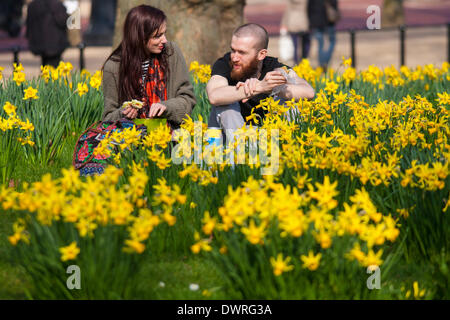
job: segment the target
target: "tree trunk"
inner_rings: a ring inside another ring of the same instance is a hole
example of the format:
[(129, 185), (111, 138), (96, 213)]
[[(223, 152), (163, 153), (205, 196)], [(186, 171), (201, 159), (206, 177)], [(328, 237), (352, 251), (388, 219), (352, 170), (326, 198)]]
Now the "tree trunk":
[(383, 0), (382, 19), (382, 26), (383, 28), (399, 26), (405, 24), (405, 20), (403, 4), (403, 0)]
[(168, 18), (167, 38), (171, 41), (176, 42), (181, 49), (188, 64), (195, 60), (202, 64), (206, 63), (211, 64), (229, 50), (232, 32), (237, 27), (243, 23), (243, 11), (246, 0), (118, 0), (115, 29), (113, 44), (114, 48), (118, 46), (122, 38), (124, 20), (129, 10), (137, 5), (144, 4), (150, 5), (158, 8), (164, 11)]

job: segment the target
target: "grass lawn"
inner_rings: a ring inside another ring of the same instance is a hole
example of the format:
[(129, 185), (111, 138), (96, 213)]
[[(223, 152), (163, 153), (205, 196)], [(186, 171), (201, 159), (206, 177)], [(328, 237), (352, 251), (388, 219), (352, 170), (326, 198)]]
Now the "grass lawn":
[[(149, 252), (145, 250), (146, 258), (140, 275), (139, 299), (227, 299), (235, 297), (231, 292), (227, 292), (224, 281), (212, 263), (204, 258), (190, 254), (186, 256), (176, 256), (170, 253), (151, 256)], [(15, 219), (12, 213), (0, 214), (0, 299), (27, 299), (26, 291), (30, 289), (31, 284), (23, 268), (15, 264), (8, 259), (8, 251), (12, 248), (7, 238), (12, 232), (12, 226)], [(70, 167), (72, 159), (72, 152), (75, 144), (75, 140), (67, 143), (64, 151), (58, 162), (50, 164), (46, 167), (30, 167), (23, 158), (14, 175), (15, 183), (38, 181), (44, 174), (49, 173), (54, 177), (61, 177), (61, 169)], [(199, 289), (194, 291), (189, 288), (190, 284), (199, 284)], [(206, 289), (205, 295), (201, 293)]]
[[(200, 255), (195, 255), (190, 252), (185, 254), (166, 252), (153, 255), (146, 249), (144, 263), (138, 277), (139, 282), (137, 299), (240, 299), (240, 294), (227, 286), (225, 280), (212, 262)], [(416, 281), (428, 288), (437, 288), (439, 297), (445, 296), (446, 284), (449, 280), (449, 275), (440, 267), (446, 263), (447, 256), (444, 251), (442, 262), (434, 255), (429, 262), (424, 260), (422, 256), (415, 253), (409, 255), (403, 251), (389, 283), (383, 283), (383, 287), (401, 288), (403, 283), (409, 283)], [(10, 260), (8, 252), (12, 248), (7, 239), (12, 233), (12, 226), (15, 218), (11, 212), (1, 212), (0, 219), (0, 299), (28, 299), (27, 291), (32, 290), (32, 284), (23, 267), (18, 265)], [(34, 167), (29, 165), (25, 159), (18, 159), (19, 163), (13, 181), (20, 191), (20, 183), (39, 181), (44, 174), (49, 173), (55, 178), (61, 176), (61, 169), (70, 167), (72, 160), (72, 154), (75, 143), (75, 139), (68, 141), (61, 155), (56, 162), (43, 167)], [(402, 235), (411, 238), (411, 230), (403, 229)], [(198, 284), (199, 289), (194, 291), (189, 288), (191, 284)], [(187, 248), (191, 243), (186, 243)], [(393, 247), (401, 244), (397, 243)]]
[[(45, 297), (93, 298), (172, 299), (322, 299), (448, 299), (450, 283), (449, 190), (449, 97), (447, 90), (450, 79), (449, 65), (438, 69), (428, 66), (404, 71), (370, 68), (347, 82), (352, 73), (322, 77), (311, 69), (304, 77), (314, 82), (317, 95), (315, 101), (300, 101), (292, 105), (299, 111), (295, 128), (278, 117), (284, 107), (272, 99), (266, 101), (270, 121), (263, 124), (281, 131), (280, 173), (273, 180), (259, 172), (259, 164), (210, 167), (170, 164), (169, 128), (161, 127), (142, 139), (134, 130), (120, 133), (117, 141), (133, 141), (149, 145), (121, 154), (121, 167), (94, 179), (78, 179), (78, 172), (60, 170), (70, 168), (77, 134), (100, 117), (103, 101), (101, 91), (92, 89), (86, 95), (76, 94), (74, 85), (89, 78), (80, 75), (48, 82), (37, 78), (30, 83), (39, 89), (39, 100), (23, 102), (22, 86), (9, 81), (0, 90), (0, 107), (9, 100), (19, 106), (20, 117), (34, 122), (32, 146), (21, 147), (15, 136), (5, 135), (0, 168), (15, 170), (12, 175), (2, 175), (12, 189), (0, 190), (0, 299), (21, 299)], [(194, 86), (199, 106), (183, 126), (193, 132), (197, 118), (208, 119), (209, 106), (204, 83)], [(80, 266), (85, 290), (68, 291), (66, 268), (74, 261)], [(381, 290), (367, 289), (368, 268), (376, 265), (381, 271)], [(3, 126), (14, 121), (15, 110), (10, 104)], [(61, 180), (55, 183), (42, 179), (46, 173)], [(27, 210), (26, 221), (14, 224), (23, 213), (18, 210)], [(14, 233), (18, 243), (14, 248), (7, 239)], [(27, 191), (22, 184), (43, 181)], [(309, 69), (299, 65), (298, 73)], [(15, 137), (9, 149), (8, 137)]]

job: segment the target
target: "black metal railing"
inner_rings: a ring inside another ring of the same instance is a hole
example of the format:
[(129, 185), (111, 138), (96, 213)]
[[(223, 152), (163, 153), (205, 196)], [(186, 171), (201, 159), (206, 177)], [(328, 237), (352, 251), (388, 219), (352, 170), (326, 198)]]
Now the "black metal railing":
[[(19, 64), (20, 62), (19, 56), (20, 52), (25, 52), (29, 49), (25, 47), (21, 47), (20, 45), (15, 45), (11, 47), (6, 49), (1, 50), (1, 51), (5, 52), (11, 52), (13, 55), (13, 63)], [(77, 48), (79, 51), (79, 69), (81, 70), (85, 68), (85, 51), (86, 45), (82, 42), (76, 46), (72, 46), (68, 48)]]
[(81, 43), (77, 45), (77, 47), (79, 50), (79, 66), (80, 70), (86, 69), (85, 68), (85, 64), (84, 51), (86, 47), (85, 43), (83, 42), (81, 42)]
[(400, 47), (399, 45), (400, 57), (400, 65), (402, 66), (406, 64), (406, 31), (409, 29), (422, 28), (439, 27), (446, 26), (447, 30), (447, 61), (450, 61), (450, 22), (446, 24), (425, 25), (411, 26), (407, 26), (403, 25), (398, 27), (392, 27), (375, 30), (363, 29), (358, 29), (342, 30), (337, 32), (348, 32), (350, 36), (350, 49), (352, 61), (352, 67), (356, 68), (356, 63), (357, 59), (356, 54), (356, 32), (378, 32), (398, 30), (399, 32), (399, 39)]
[[(450, 61), (450, 22), (446, 24), (427, 25), (415, 26), (405, 26), (386, 28), (381, 29), (377, 30), (361, 29), (357, 29), (341, 30), (337, 32), (348, 32), (350, 36), (350, 46), (351, 44), (350, 52), (352, 60), (352, 66), (356, 68), (357, 57), (356, 56), (356, 32), (367, 32), (369, 31), (374, 32), (399, 30), (400, 52), (400, 65), (406, 65), (406, 32), (408, 29), (419, 28), (438, 27), (447, 26), (447, 61)], [(80, 70), (85, 69), (85, 59), (84, 54), (86, 46), (82, 41), (80, 44), (73, 48), (79, 48), (79, 66)], [(27, 50), (21, 50), (21, 46), (13, 46), (10, 50), (13, 54), (14, 63), (19, 64), (19, 53)]]

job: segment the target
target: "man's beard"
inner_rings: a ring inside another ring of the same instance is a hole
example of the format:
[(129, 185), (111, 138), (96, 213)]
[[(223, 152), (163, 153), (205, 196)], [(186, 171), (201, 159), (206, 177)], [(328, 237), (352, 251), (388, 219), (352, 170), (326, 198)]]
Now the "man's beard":
[(259, 60), (255, 58), (247, 65), (241, 65), (241, 69), (237, 70), (233, 68), (233, 64), (230, 60), (231, 68), (232, 66), (231, 75), (231, 79), (235, 81), (244, 81), (256, 75), (256, 74), (258, 70)]

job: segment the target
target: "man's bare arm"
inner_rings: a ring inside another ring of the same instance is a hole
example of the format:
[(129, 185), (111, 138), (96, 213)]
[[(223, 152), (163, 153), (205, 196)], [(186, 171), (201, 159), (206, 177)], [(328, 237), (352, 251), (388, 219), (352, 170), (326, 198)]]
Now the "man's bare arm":
[(278, 72), (273, 71), (267, 73), (264, 79), (261, 81), (255, 78), (248, 79), (246, 82), (240, 82), (235, 86), (229, 86), (226, 78), (216, 75), (212, 77), (208, 83), (206, 88), (210, 102), (213, 105), (218, 106), (230, 104), (239, 101), (245, 101), (254, 96), (263, 93), (269, 94), (275, 87), (286, 83), (286, 79)]
[(280, 92), (280, 96), (286, 100), (290, 100), (293, 98), (297, 100), (305, 98), (309, 99), (313, 99), (315, 95), (315, 91), (307, 81), (301, 78), (292, 70), (289, 70), (289, 74), (292, 78), (292, 74), (293, 75), (295, 83), (287, 84), (284, 89)]
[(227, 78), (217, 75), (213, 75), (207, 84), (206, 89), (209, 100), (212, 105), (217, 106), (228, 105), (242, 100), (249, 97), (245, 93), (244, 88), (236, 88), (236, 86), (229, 86)]

